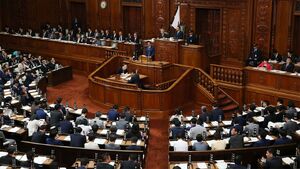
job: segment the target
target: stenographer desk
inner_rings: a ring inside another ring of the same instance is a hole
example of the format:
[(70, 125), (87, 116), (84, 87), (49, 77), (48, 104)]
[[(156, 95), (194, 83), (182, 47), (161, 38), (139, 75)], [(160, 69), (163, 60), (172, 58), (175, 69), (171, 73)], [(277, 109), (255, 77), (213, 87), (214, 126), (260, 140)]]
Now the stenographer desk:
[[(114, 104), (117, 104), (122, 107), (127, 106), (137, 110), (137, 115), (143, 115), (140, 112), (153, 114), (153, 112), (167, 112), (174, 109), (179, 105), (184, 105), (191, 100), (190, 97), (191, 97), (190, 93), (192, 82), (191, 76), (192, 72), (192, 68), (179, 65), (176, 65), (165, 62), (146, 62), (132, 61), (122, 57), (113, 57), (108, 60), (89, 76), (89, 97), (105, 107), (110, 107)], [(144, 84), (152, 86), (161, 85), (159, 89), (154, 88), (151, 90), (147, 90), (139, 88), (134, 84), (125, 83), (110, 78), (111, 75), (115, 74), (117, 69), (121, 67), (123, 63), (128, 64), (128, 71), (132, 73), (135, 69), (139, 69), (139, 73), (148, 76), (143, 80)], [(160, 113), (156, 115), (168, 116), (168, 113)]]

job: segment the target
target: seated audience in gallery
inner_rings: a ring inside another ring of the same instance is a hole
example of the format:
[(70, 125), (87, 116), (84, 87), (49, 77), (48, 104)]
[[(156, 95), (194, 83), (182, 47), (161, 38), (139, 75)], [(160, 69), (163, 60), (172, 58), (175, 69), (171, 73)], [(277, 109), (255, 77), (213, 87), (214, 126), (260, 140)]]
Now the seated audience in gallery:
[(286, 63), (285, 63), (281, 66), (281, 70), (283, 71), (290, 72), (290, 73), (294, 72), (294, 67), (295, 67), (293, 62), (292, 64), (292, 60), (291, 57), (289, 57), (286, 59)]
[(203, 139), (203, 138), (202, 134), (198, 134), (196, 137), (197, 142), (194, 142), (193, 146), (193, 150), (197, 151), (201, 151), (206, 150), (208, 149), (208, 145)]
[(182, 126), (181, 128), (181, 123), (180, 121), (176, 119), (175, 121), (174, 119), (174, 125), (176, 125), (169, 130), (171, 130), (171, 134), (173, 139), (176, 139), (177, 135), (184, 135), (185, 131), (185, 130)]
[(282, 56), (278, 53), (277, 49), (273, 49), (272, 52), (270, 59), (270, 60), (278, 62), (281, 62), (282, 60)]
[(273, 145), (277, 145), (288, 144), (292, 143), (292, 140), (291, 139), (287, 137), (287, 131), (283, 129), (280, 129), (279, 131), (279, 135), (280, 137), (276, 139)]
[(211, 146), (211, 150), (225, 150), (227, 143), (226, 141), (221, 139), (221, 136), (222, 128), (217, 128), (215, 133), (214, 133), (213, 137), (215, 141), (213, 142)]
[(265, 130), (261, 130), (260, 132), (259, 130), (259, 134), (258, 138), (259, 140), (253, 144), (253, 147), (261, 147), (270, 145), (270, 143), (271, 141), (267, 139), (266, 138), (267, 134)]
[(251, 50), (247, 60), (247, 64), (248, 66), (257, 67), (262, 60), (262, 53), (260, 49), (259, 50), (257, 44), (253, 44), (253, 48)]
[(188, 151), (188, 144), (187, 142), (183, 140), (184, 136), (185, 135), (181, 133), (176, 135), (177, 141), (174, 141), (174, 146), (173, 144), (174, 150), (175, 151)]
[(272, 70), (272, 67), (270, 63), (269, 64), (266, 58), (264, 58), (262, 62), (256, 67), (260, 68), (264, 68), (266, 70)]

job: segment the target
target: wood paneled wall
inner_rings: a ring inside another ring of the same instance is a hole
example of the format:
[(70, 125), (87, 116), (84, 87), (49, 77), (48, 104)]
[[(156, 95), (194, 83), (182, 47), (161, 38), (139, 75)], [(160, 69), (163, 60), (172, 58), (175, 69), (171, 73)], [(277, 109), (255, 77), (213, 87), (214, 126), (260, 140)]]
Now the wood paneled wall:
[[(181, 5), (181, 22), (186, 25), (186, 30), (196, 30), (199, 19), (196, 14), (198, 9), (213, 9), (220, 10), (220, 35), (218, 38), (219, 47), (220, 51), (217, 56), (210, 58), (213, 60), (220, 60), (219, 64), (242, 67), (248, 55), (252, 42), (256, 42), (260, 45), (266, 57), (272, 48), (277, 48), (281, 54), (286, 54), (287, 49), (296, 47), (294, 37), (298, 23), (294, 21), (294, 12), (295, 0), (196, 0), (144, 0), (140, 3), (124, 2), (121, 0), (106, 0), (108, 5), (104, 10), (100, 6), (101, 0), (4, 0), (0, 0), (0, 26), (8, 25), (15, 28), (20, 27), (31, 28), (38, 30), (42, 24), (48, 22), (53, 25), (61, 24), (65, 27), (70, 27), (72, 22), (72, 4), (81, 3), (86, 9), (86, 21), (86, 25), (94, 29), (97, 28), (116, 30), (125, 30), (141, 31), (140, 34), (147, 38), (157, 37), (159, 33), (159, 28), (163, 27), (170, 32), (174, 32), (174, 29), (169, 26), (175, 14), (177, 5)], [(131, 23), (133, 19), (140, 21), (136, 23)], [(134, 18), (137, 14), (139, 18)]]

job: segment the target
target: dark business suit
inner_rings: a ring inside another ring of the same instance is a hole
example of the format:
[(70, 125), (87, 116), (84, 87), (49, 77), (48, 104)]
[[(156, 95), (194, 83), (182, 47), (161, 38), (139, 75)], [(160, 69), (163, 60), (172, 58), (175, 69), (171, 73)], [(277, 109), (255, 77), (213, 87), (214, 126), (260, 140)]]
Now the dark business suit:
[(41, 143), (45, 143), (46, 141), (46, 137), (45, 133), (38, 131), (36, 132), (34, 132), (31, 139), (32, 142)]
[(86, 137), (78, 133), (74, 133), (76, 134), (71, 134), (70, 137), (71, 137), (70, 146), (77, 147), (84, 147), (84, 143), (86, 143)]
[(176, 127), (172, 127), (171, 130), (173, 139), (176, 139), (177, 137), (177, 135), (181, 134), (179, 135), (184, 136), (185, 132), (184, 128), (178, 127), (174, 126)]
[(264, 138), (265, 139), (262, 139), (258, 141), (253, 144), (253, 147), (261, 147), (270, 145), (270, 140), (268, 140)]
[(62, 112), (58, 111), (59, 110), (55, 110), (51, 112), (50, 115), (50, 125), (51, 127), (54, 126), (58, 127), (60, 122), (61, 121), (63, 120), (63, 116)]
[(153, 59), (155, 54), (155, 50), (153, 46), (148, 46), (147, 48), (146, 46), (145, 54), (147, 57)]
[(64, 121), (60, 121), (61, 134), (62, 133), (72, 134), (73, 132), (73, 126), (71, 122), (67, 120), (62, 120)]
[(127, 161), (123, 161), (122, 160), (120, 169), (134, 169), (139, 168), (138, 162), (137, 164), (135, 161), (129, 160)]
[(277, 138), (279, 139), (275, 140), (274, 145), (277, 145), (288, 144), (292, 143), (292, 140), (286, 137), (281, 137), (283, 138)]
[(140, 83), (140, 79), (139, 74), (135, 73), (130, 79), (129, 81), (128, 79), (128, 83), (137, 84), (139, 87)]
[(211, 111), (212, 117), (212, 121), (219, 121), (219, 116), (221, 116), (222, 121), (224, 118), (224, 113), (222, 109), (218, 108), (215, 109)]
[(287, 65), (287, 63), (284, 63), (281, 68), (282, 71), (293, 72), (294, 72), (294, 65), (295, 64), (291, 63)]
[(128, 150), (141, 150), (141, 147), (136, 145), (132, 145), (125, 148)]
[(248, 66), (257, 67), (258, 65), (262, 60), (262, 53), (259, 49), (253, 50), (255, 49), (252, 49), (248, 58), (247, 63)]
[(12, 165), (13, 161), (15, 158), (9, 155), (5, 155), (7, 156), (2, 156), (0, 159), (0, 164), (3, 164)]
[(117, 70), (117, 74), (121, 74), (124, 73), (124, 74), (128, 73), (128, 70), (127, 69), (123, 70), (122, 67)]
[(282, 60), (282, 56), (279, 54), (278, 53), (276, 57), (276, 54), (273, 53), (270, 59), (272, 60), (276, 60), (277, 62), (281, 62)]
[(183, 32), (181, 31), (177, 31), (175, 35), (175, 39), (183, 39)]
[(187, 41), (188, 44), (196, 44), (197, 40), (195, 36), (193, 34), (192, 36), (188, 36)]
[(99, 169), (114, 169), (114, 166), (111, 165), (107, 163), (104, 163), (100, 162), (102, 163), (97, 163), (97, 164), (96, 168)]
[(243, 136), (238, 134), (239, 135), (231, 136), (229, 140), (230, 148), (243, 148)]
[(266, 161), (266, 165), (265, 163), (264, 169), (281, 169), (283, 168), (282, 163), (282, 159), (279, 157), (274, 157), (271, 159), (267, 159)]
[(285, 129), (287, 132), (287, 134), (291, 134), (295, 133), (295, 130), (296, 132), (299, 128), (297, 123), (290, 120), (288, 121), (284, 124), (283, 129)]

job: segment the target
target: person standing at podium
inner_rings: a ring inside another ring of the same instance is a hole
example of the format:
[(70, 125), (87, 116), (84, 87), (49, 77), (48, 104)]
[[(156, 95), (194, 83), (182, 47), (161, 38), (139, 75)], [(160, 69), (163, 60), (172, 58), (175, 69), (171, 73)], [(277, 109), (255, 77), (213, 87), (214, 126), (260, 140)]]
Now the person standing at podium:
[(145, 50), (145, 54), (147, 58), (147, 59), (154, 60), (155, 50), (155, 49), (149, 40), (147, 43), (147, 46)]
[(180, 27), (176, 27), (176, 33), (174, 37), (176, 39), (183, 39), (183, 35), (184, 37), (182, 30), (181, 32)]
[(191, 30), (190, 29), (189, 34), (187, 38), (187, 43), (190, 44), (196, 44), (197, 43), (196, 36), (195, 36), (193, 31)]

